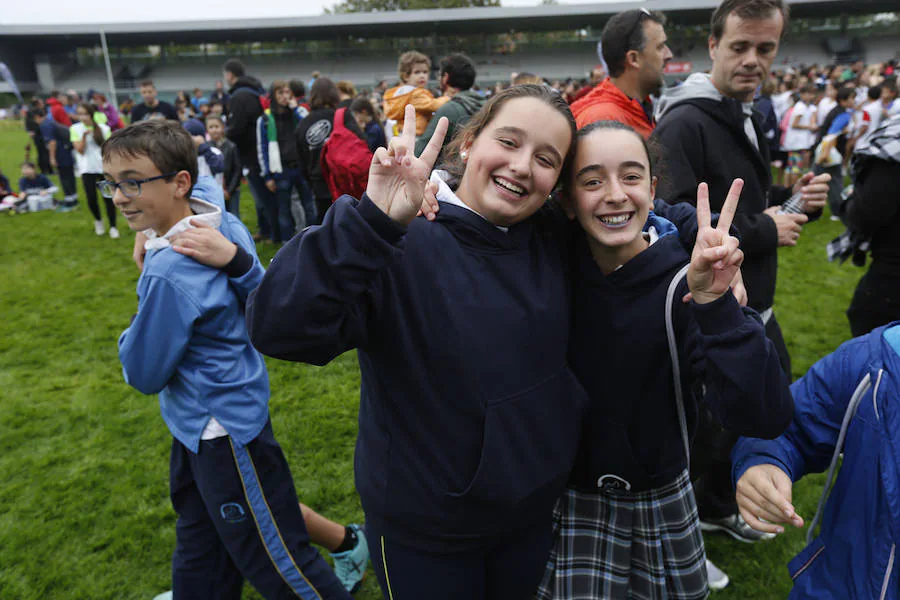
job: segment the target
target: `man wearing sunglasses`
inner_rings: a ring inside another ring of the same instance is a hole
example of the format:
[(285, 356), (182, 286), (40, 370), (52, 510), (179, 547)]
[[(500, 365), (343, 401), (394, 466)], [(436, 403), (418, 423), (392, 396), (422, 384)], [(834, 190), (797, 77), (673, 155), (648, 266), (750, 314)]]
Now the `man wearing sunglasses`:
[(650, 96), (658, 96), (664, 85), (663, 73), (666, 63), (674, 56), (667, 44), (667, 38), (664, 29), (665, 15), (642, 8), (618, 13), (607, 22), (602, 35), (602, 53), (610, 75), (582, 99), (573, 103), (572, 110), (579, 128), (598, 121), (611, 120), (622, 122), (630, 126), (646, 138), (652, 133), (654, 126)]

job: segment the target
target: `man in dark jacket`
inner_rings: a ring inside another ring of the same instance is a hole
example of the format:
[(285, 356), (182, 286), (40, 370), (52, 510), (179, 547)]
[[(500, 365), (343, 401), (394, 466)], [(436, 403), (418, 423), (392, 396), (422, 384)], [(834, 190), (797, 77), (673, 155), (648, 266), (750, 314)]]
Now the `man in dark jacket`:
[(259, 80), (246, 74), (244, 65), (238, 59), (228, 59), (223, 66), (224, 79), (229, 88), (229, 94), (226, 136), (237, 146), (241, 164), (247, 171), (246, 176), (255, 204), (259, 229), (254, 239), (271, 238), (272, 230), (271, 225), (266, 217), (267, 198), (271, 195), (261, 174), (257, 154), (256, 126), (257, 120), (264, 112), (260, 99), (266, 92)]
[(436, 127), (441, 117), (447, 117), (449, 122), (448, 132), (444, 139), (444, 149), (450, 142), (456, 133), (485, 103), (485, 99), (471, 90), (476, 78), (476, 71), (473, 63), (464, 53), (453, 53), (440, 60), (440, 83), (443, 94), (450, 97), (451, 101), (447, 102), (437, 110), (422, 135), (417, 138), (415, 151), (417, 156), (421, 154), (434, 133)]
[[(698, 183), (707, 182), (713, 212), (720, 211), (730, 185), (738, 177), (745, 181), (734, 224), (740, 233), (745, 258), (742, 270), (750, 306), (759, 312), (766, 326), (766, 333), (776, 346), (785, 372), (790, 375), (790, 361), (782, 333), (772, 312), (776, 283), (778, 247), (796, 245), (804, 222), (819, 215), (826, 199), (828, 175), (805, 175), (792, 190), (803, 194), (803, 213), (783, 215), (781, 205), (791, 194), (791, 190), (772, 186), (769, 151), (760, 124), (760, 116), (752, 110), (754, 92), (769, 72), (787, 23), (788, 9), (781, 0), (724, 0), (712, 15), (709, 49), (713, 63), (712, 74), (695, 73), (677, 88), (668, 91), (660, 101), (657, 114), (658, 124), (654, 134), (665, 149), (668, 176), (659, 184), (658, 195), (669, 202), (695, 203)], [(756, 541), (767, 536), (750, 528), (737, 514), (728, 455), (735, 440), (731, 435), (715, 434), (712, 427), (699, 431), (693, 456), (710, 458), (709, 463), (693, 472), (700, 516), (705, 530), (723, 530), (741, 541)]]

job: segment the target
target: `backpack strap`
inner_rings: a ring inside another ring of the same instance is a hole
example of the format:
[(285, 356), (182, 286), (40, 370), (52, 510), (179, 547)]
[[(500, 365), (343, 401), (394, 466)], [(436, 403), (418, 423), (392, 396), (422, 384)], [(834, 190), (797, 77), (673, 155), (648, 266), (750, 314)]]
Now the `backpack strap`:
[(333, 131), (335, 132), (347, 130), (344, 122), (346, 108), (340, 108), (335, 111), (334, 115), (333, 124)]
[[(811, 543), (814, 538), (814, 531), (820, 523), (826, 501), (830, 492), (838, 462), (843, 449), (847, 431), (852, 420), (856, 413), (863, 398), (872, 387), (871, 375), (867, 373), (865, 377), (861, 380), (853, 394), (844, 415), (841, 427), (818, 506), (807, 533), (807, 544)], [(875, 386), (876, 393), (883, 374), (883, 368), (879, 373)]]
[(688, 434), (681, 381), (680, 363), (674, 329), (673, 316), (674, 297), (678, 286), (685, 277), (689, 268), (689, 264), (683, 266), (672, 279), (667, 290), (665, 309), (665, 322), (668, 345), (672, 367), (677, 414), (688, 467), (690, 469), (690, 442)]

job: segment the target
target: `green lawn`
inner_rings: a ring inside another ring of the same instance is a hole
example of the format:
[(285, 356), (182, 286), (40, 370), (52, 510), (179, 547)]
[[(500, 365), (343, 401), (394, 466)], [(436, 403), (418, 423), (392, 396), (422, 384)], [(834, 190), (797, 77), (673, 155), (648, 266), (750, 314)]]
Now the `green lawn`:
[[(169, 588), (169, 561), (174, 542), (174, 515), (168, 499), (167, 467), (171, 439), (161, 419), (156, 398), (141, 395), (123, 382), (115, 342), (135, 309), (137, 271), (130, 259), (133, 236), (123, 223), (121, 240), (96, 237), (82, 196), (82, 208), (69, 214), (0, 215), (0, 478), (0, 599), (147, 599)], [(274, 428), (291, 465), (300, 499), (339, 522), (361, 522), (363, 517), (353, 485), (352, 457), (355, 438), (359, 375), (354, 355), (350, 352), (323, 369), (269, 360)], [(850, 336), (844, 312), (862, 270), (826, 263), (824, 244), (841, 232), (839, 225), (825, 219), (808, 227), (797, 248), (782, 251), (777, 310), (793, 357), (795, 377)], [(722, 536), (708, 537), (708, 555), (731, 575), (733, 585), (715, 598), (784, 598), (791, 585), (784, 565), (803, 545), (803, 532), (794, 532), (757, 547), (734, 543)], [(0, 169), (16, 183), (26, 137), (18, 123), (0, 123)], [(814, 510), (822, 478), (812, 478), (798, 486), (796, 495), (799, 512), (809, 520)], [(358, 597), (369, 600), (379, 597), (372, 573)], [(252, 201), (245, 187), (242, 213), (253, 227)], [(274, 253), (271, 245), (258, 248), (264, 265)]]

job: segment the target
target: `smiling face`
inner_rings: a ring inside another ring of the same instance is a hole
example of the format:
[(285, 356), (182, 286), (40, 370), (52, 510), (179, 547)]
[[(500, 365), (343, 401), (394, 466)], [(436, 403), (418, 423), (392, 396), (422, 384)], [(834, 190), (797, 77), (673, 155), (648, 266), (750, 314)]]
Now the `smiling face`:
[(713, 61), (712, 80), (717, 89), (724, 95), (745, 102), (751, 101), (755, 91), (769, 72), (777, 53), (784, 22), (781, 12), (776, 10), (764, 19), (744, 19), (732, 13), (727, 17), (721, 39), (709, 38), (709, 54)]
[(570, 218), (577, 218), (587, 234), (592, 252), (601, 264), (608, 264), (611, 270), (629, 260), (647, 246), (642, 231), (652, 205), (657, 180), (651, 174), (650, 162), (642, 139), (632, 131), (600, 128), (579, 139), (572, 170), (573, 176), (568, 188), (567, 209)]
[[(137, 198), (130, 198), (124, 195), (121, 190), (116, 190), (113, 201), (133, 231), (151, 229), (161, 236), (180, 220), (190, 215), (191, 211), (187, 200), (191, 187), (191, 175), (186, 171), (180, 171), (169, 180), (161, 179), (141, 184), (141, 192)], [(119, 154), (110, 154), (103, 162), (105, 180), (119, 182), (129, 179), (139, 180), (160, 175), (160, 171), (147, 155), (141, 155), (136, 157)]]
[(465, 204), (495, 225), (510, 226), (531, 216), (544, 204), (557, 182), (572, 140), (571, 126), (562, 114), (540, 99), (527, 97), (507, 100), (472, 142), (463, 144), (462, 149), (467, 153), (465, 172), (456, 193)]

